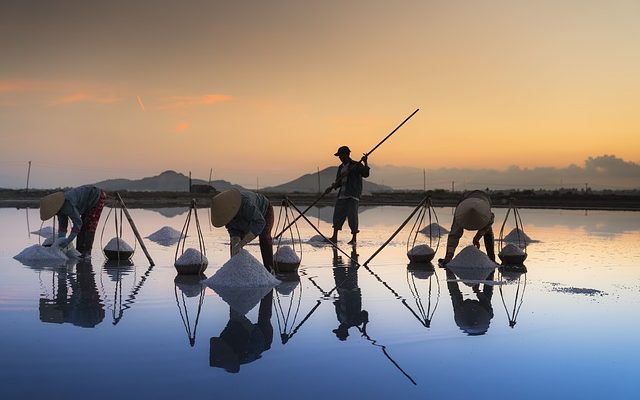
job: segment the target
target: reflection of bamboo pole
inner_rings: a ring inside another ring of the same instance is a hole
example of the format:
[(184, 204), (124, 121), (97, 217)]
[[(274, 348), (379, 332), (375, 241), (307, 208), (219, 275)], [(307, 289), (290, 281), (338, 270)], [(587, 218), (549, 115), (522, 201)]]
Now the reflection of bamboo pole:
[(119, 193), (116, 193), (117, 200), (119, 201), (121, 205), (125, 215), (137, 239), (151, 266), (155, 265), (135, 225), (122, 198)]
[[(329, 244), (333, 247), (339, 251), (352, 261), (355, 265), (359, 265), (357, 261), (352, 258), (351, 256), (341, 249), (334, 243), (327, 239), (318, 229), (304, 214), (304, 212), (301, 212), (290, 199), (286, 198), (287, 202), (300, 214), (296, 219), (301, 217)], [(292, 222), (290, 225), (294, 223)]]
[(304, 323), (307, 321), (320, 305), (322, 303), (321, 300), (317, 300), (317, 303), (301, 321), (291, 332), (291, 333), (286, 336), (286, 339), (282, 338), (285, 343), (293, 337)]
[(152, 271), (154, 266), (152, 263), (141, 277), (140, 280), (130, 293), (126, 300), (123, 302), (122, 309), (119, 316), (118, 320), (113, 322), (114, 326), (118, 323), (123, 316), (125, 310), (129, 309), (133, 305), (137, 295), (141, 289), (146, 280)]
[(27, 229), (28, 237), (31, 238), (30, 226), (29, 219), (29, 207), (25, 208), (26, 214)]
[(385, 345), (378, 344), (376, 340), (371, 338), (366, 331), (366, 325), (362, 328), (355, 326), (361, 332), (362, 336), (366, 338), (373, 345), (380, 348), (387, 359), (406, 377), (415, 385), (417, 386), (416, 382), (390, 355), (387, 351)]

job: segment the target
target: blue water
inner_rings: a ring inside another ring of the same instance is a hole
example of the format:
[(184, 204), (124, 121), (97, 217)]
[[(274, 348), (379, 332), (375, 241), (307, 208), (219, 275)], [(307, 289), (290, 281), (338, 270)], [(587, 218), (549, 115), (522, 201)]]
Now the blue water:
[[(196, 282), (175, 280), (175, 248), (145, 241), (156, 265), (152, 268), (138, 246), (131, 266), (114, 267), (104, 263), (98, 233), (91, 263), (29, 267), (12, 258), (40, 238), (30, 232), (40, 228), (37, 210), (0, 209), (0, 399), (53, 398), (82, 399), (143, 398), (166, 399), (187, 397), (345, 399), (349, 398), (454, 399), (600, 398), (637, 399), (639, 390), (640, 354), (638, 307), (640, 302), (640, 213), (598, 211), (520, 210), (527, 235), (540, 241), (527, 247), (527, 274), (510, 274), (496, 269), (492, 284), (463, 282), (437, 265), (433, 272), (408, 270), (406, 253), (411, 224), (364, 268), (350, 268), (350, 256), (362, 262), (371, 256), (411, 212), (411, 207), (363, 207), (360, 214), (361, 232), (355, 251), (341, 237), (340, 246), (346, 254), (334, 252), (330, 247), (302, 246), (303, 258), (298, 281), (284, 283), (264, 297), (245, 316), (233, 310), (215, 291)], [(205, 275), (209, 277), (229, 258), (225, 231), (208, 227), (206, 210), (199, 211), (209, 262)], [(144, 237), (167, 225), (181, 230), (187, 210), (168, 210), (164, 214), (151, 210), (132, 210), (133, 218)], [(310, 210), (310, 220), (328, 235), (331, 208)], [(450, 227), (452, 209), (437, 208), (440, 225)], [(298, 225), (304, 240), (317, 234), (307, 223)], [(504, 217), (504, 210), (496, 210), (496, 236)], [(109, 223), (102, 239), (103, 246), (115, 233)], [(462, 238), (459, 250), (472, 242), (469, 234)], [(260, 260), (258, 246), (250, 245), (247, 249)], [(133, 235), (125, 228), (125, 240), (133, 244)], [(443, 257), (445, 236), (435, 257)], [(186, 245), (198, 247), (193, 234)]]

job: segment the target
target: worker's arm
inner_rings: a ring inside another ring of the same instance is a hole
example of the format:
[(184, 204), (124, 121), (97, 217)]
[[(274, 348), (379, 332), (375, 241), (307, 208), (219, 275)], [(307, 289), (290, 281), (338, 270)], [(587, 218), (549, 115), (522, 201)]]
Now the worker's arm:
[(58, 220), (59, 218), (59, 237), (63, 237), (66, 236), (68, 225), (68, 220), (70, 219), (72, 223), (72, 228), (69, 235), (66, 239), (59, 241), (60, 247), (66, 247), (76, 238), (82, 227), (82, 218), (76, 207), (75, 207), (68, 202), (65, 202), (59, 213)]
[(361, 160), (362, 164), (360, 164), (360, 175), (365, 178), (369, 177), (370, 173), (370, 168), (368, 165), (368, 157), (365, 153)]

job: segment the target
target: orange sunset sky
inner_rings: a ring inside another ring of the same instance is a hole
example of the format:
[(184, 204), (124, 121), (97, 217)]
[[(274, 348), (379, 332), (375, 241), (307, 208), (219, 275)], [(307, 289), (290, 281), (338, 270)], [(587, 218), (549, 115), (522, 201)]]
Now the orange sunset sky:
[(206, 180), (212, 167), (215, 178), (246, 185), (274, 185), (337, 163), (333, 154), (339, 145), (348, 144), (358, 156), (372, 147), (417, 107), (422, 110), (371, 156), (370, 163), (428, 168), (492, 168), (581, 165), (587, 157), (608, 154), (636, 163), (640, 161), (640, 4), (636, 0), (472, 1), (240, 1), (0, 1), (0, 6), (0, 182), (23, 182), (28, 160), (33, 161), (33, 187), (53, 187), (86, 183), (113, 177), (140, 178), (171, 168)]

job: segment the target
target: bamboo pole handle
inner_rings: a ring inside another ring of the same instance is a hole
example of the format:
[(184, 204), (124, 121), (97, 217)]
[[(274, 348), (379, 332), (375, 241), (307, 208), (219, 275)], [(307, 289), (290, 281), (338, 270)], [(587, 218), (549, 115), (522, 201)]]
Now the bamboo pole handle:
[(125, 215), (133, 231), (136, 238), (149, 262), (151, 266), (155, 265), (144, 243), (130, 214), (129, 213), (127, 208), (122, 198), (119, 193), (116, 193), (117, 200), (119, 201), (121, 205)]

